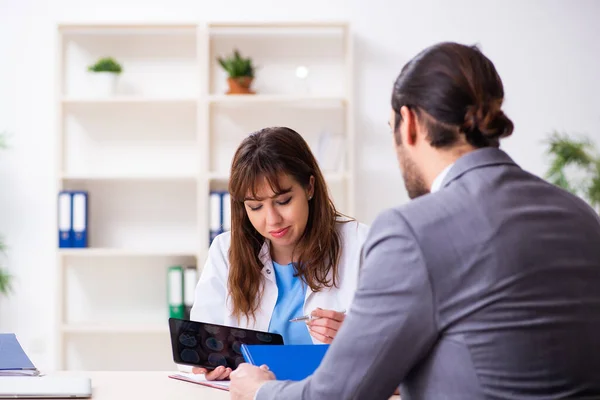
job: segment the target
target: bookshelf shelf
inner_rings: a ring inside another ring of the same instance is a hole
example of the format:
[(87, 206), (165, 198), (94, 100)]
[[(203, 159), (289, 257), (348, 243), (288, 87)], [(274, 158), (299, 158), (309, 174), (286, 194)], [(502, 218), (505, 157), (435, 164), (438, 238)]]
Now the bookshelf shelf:
[(197, 176), (193, 175), (174, 174), (172, 175), (146, 175), (142, 174), (130, 175), (102, 175), (88, 174), (90, 175), (82, 174), (79, 175), (75, 174), (61, 174), (60, 179), (66, 182), (88, 181), (97, 182), (107, 181), (124, 182), (129, 181), (152, 182), (168, 181), (169, 182), (189, 182), (193, 183), (197, 180)]
[(270, 104), (280, 104), (309, 107), (337, 107), (345, 105), (346, 101), (345, 97), (335, 96), (304, 95), (268, 94), (260, 94), (256, 95), (210, 95), (209, 100), (210, 104), (223, 105), (235, 105)]
[[(210, 193), (227, 190), (231, 160), (236, 148), (247, 134), (268, 126), (288, 126), (304, 136), (321, 165), (337, 208), (346, 215), (354, 215), (354, 173), (353, 68), (352, 35), (346, 22), (273, 22), (131, 23), (76, 23), (58, 25), (57, 122), (57, 190), (83, 190), (89, 192), (88, 248), (57, 248), (57, 369), (100, 369), (104, 370), (173, 369), (168, 335), (168, 272), (172, 266), (195, 266), (200, 273), (208, 253), (210, 233)], [(254, 95), (227, 95), (227, 77), (216, 58), (236, 49), (259, 65), (253, 85)], [(105, 55), (114, 57), (124, 68), (111, 95), (97, 93), (87, 67)], [(116, 341), (112, 334), (125, 334)], [(98, 347), (97, 342), (115, 351)]]
[(179, 103), (186, 104), (195, 104), (199, 99), (192, 97), (155, 97), (133, 96), (113, 96), (111, 97), (102, 98), (90, 97), (66, 97), (62, 99), (62, 103), (66, 105), (90, 105), (113, 104), (123, 105), (132, 104), (162, 104), (160, 103), (175, 104)]
[(122, 324), (104, 324), (100, 325), (82, 324), (70, 324), (68, 325), (63, 325), (61, 330), (65, 333), (72, 334), (165, 334), (169, 332), (168, 325), (158, 324), (136, 324), (132, 325)]
[(130, 249), (108, 248), (77, 248), (69, 249), (63, 248), (59, 250), (59, 255), (65, 257), (92, 257), (96, 258), (107, 257), (151, 257), (155, 258), (160, 257), (166, 258), (187, 257), (195, 257), (197, 254), (193, 251), (159, 250), (161, 249)]

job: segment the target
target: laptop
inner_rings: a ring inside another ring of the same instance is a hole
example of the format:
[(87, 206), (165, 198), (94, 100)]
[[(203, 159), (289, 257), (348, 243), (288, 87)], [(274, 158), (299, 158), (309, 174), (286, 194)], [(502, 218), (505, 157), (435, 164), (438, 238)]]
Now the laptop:
[(91, 379), (86, 377), (76, 376), (43, 376), (35, 377), (13, 376), (0, 376), (0, 399), (30, 399), (34, 398), (41, 399), (66, 398), (75, 399), (81, 399), (90, 398), (92, 394)]

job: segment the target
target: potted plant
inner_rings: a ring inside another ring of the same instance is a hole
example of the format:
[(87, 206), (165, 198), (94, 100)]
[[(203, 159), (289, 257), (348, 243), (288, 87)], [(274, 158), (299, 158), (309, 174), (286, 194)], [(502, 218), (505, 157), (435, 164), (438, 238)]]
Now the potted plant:
[[(11, 290), (11, 283), (12, 277), (0, 264), (0, 296), (9, 294)], [(5, 139), (4, 135), (0, 132), (0, 150), (6, 147)], [(0, 237), (0, 255), (4, 255), (3, 254), (5, 250), (5, 245)]]
[(109, 96), (114, 94), (116, 90), (118, 76), (122, 73), (122, 67), (114, 58), (108, 57), (102, 57), (94, 64), (89, 66), (88, 70), (90, 73), (89, 85), (93, 95), (102, 96)]
[(250, 58), (246, 58), (242, 57), (237, 49), (235, 49), (232, 56), (226, 57), (227, 58), (219, 57), (217, 59), (222, 68), (228, 73), (228, 80), (229, 90), (226, 94), (252, 94), (254, 93), (250, 88), (254, 78), (255, 69)]
[(600, 212), (600, 157), (597, 152), (593, 142), (586, 137), (572, 138), (566, 135), (553, 132), (546, 142), (548, 147), (546, 152), (551, 159), (551, 164), (545, 177), (552, 183), (586, 200), (596, 211)]

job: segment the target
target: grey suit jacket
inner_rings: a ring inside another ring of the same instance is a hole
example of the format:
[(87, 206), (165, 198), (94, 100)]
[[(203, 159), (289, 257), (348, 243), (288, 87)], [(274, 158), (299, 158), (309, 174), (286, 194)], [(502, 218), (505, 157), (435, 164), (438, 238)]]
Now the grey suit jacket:
[(417, 399), (600, 399), (600, 220), (591, 208), (579, 199), (522, 170), (502, 150), (488, 148), (478, 150), (461, 157), (447, 174), (441, 190), (382, 213), (373, 224), (364, 247), (364, 262), (358, 289), (345, 321), (319, 368), (312, 376), (300, 382), (273, 381), (263, 385), (257, 394), (257, 399), (386, 399), (399, 384), (402, 400)]

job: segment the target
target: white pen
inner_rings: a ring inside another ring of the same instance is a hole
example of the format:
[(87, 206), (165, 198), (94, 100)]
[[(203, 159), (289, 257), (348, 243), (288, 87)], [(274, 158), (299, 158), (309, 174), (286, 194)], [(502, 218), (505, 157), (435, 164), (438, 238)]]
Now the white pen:
[[(289, 322), (296, 322), (309, 320), (321, 318), (323, 317), (313, 316), (309, 314), (303, 316), (294, 318), (289, 320)], [(346, 313), (346, 312), (345, 308), (344, 310), (338, 312), (342, 313)]]

